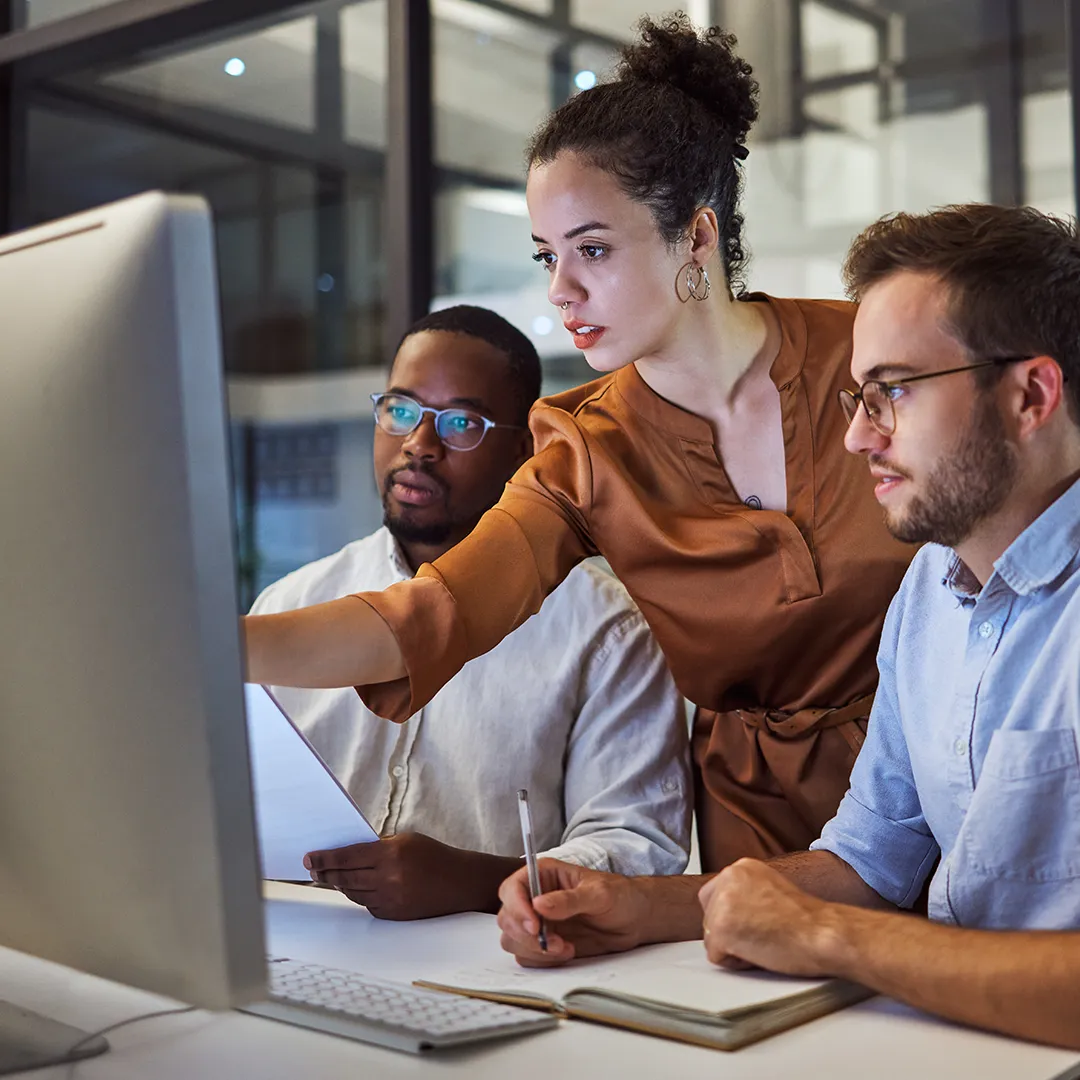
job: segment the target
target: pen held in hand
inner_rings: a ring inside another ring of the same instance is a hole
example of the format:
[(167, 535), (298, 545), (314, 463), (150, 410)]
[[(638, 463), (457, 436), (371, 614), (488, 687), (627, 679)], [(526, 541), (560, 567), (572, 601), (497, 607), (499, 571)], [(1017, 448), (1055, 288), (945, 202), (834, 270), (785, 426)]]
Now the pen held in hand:
[[(531, 898), (534, 899), (542, 894), (540, 879), (533, 840), (533, 832), (527, 790), (519, 788), (517, 795), (523, 842)], [(542, 951), (546, 952), (548, 947), (546, 929), (543, 918), (538, 916), (538, 940)]]

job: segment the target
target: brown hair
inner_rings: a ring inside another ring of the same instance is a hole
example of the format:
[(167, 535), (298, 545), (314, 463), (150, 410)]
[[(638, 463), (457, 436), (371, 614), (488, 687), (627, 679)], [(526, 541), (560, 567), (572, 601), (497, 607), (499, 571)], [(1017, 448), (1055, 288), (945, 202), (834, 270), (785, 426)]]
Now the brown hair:
[[(1030, 207), (967, 204), (946, 206), (924, 214), (898, 213), (885, 216), (866, 228), (854, 241), (842, 267), (847, 294), (857, 302), (872, 285), (901, 270), (922, 273), (938, 277), (948, 294), (949, 330), (975, 359), (1048, 355), (1059, 364), (1068, 383), (1065, 392), (1071, 418), (1080, 420), (1080, 238), (1075, 221), (1062, 219)], [(1001, 368), (977, 371), (985, 387), (1001, 375)]]

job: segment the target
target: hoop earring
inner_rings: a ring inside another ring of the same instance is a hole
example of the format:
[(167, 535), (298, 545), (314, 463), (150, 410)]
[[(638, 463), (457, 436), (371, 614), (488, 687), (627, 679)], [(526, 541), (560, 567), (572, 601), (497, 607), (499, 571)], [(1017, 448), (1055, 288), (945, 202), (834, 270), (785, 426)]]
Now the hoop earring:
[[(711, 284), (705, 267), (697, 265), (691, 262), (686, 265), (685, 283), (689, 296), (698, 301), (705, 301), (710, 294)], [(696, 279), (694, 276), (696, 270)]]

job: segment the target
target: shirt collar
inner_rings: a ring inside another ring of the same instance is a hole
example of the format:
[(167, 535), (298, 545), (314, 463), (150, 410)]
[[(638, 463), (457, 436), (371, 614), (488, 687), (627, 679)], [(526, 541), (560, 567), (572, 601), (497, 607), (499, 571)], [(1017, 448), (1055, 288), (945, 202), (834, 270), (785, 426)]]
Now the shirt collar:
[(975, 576), (959, 556), (947, 548), (949, 557), (946, 574), (941, 583), (961, 600), (967, 600), (978, 595), (981, 590), (980, 584)]
[(390, 532), (388, 528), (384, 525), (379, 531), (383, 546), (383, 553), (392, 570), (400, 581), (413, 579), (414, 574), (409, 565), (399, 544)]
[[(624, 401), (651, 424), (680, 438), (712, 445), (716, 439), (710, 422), (671, 403), (652, 390), (632, 362), (615, 372), (614, 384)], [(806, 361), (807, 333), (805, 319), (797, 303), (760, 293), (754, 293), (741, 297), (743, 301), (767, 302), (780, 324), (781, 344), (770, 370), (770, 377), (779, 390), (785, 390), (801, 371)]]
[[(1027, 595), (1056, 581), (1076, 557), (1080, 548), (1080, 479), (1074, 483), (1018, 536), (994, 564), (996, 574), (1018, 595)], [(970, 570), (955, 552), (950, 552), (951, 557), (942, 583), (961, 599), (977, 595), (980, 591), (979, 583)]]
[(1059, 578), (1070, 563), (1076, 558), (1080, 544), (1080, 481), (1075, 481), (1064, 493), (1018, 536), (995, 563), (995, 571), (1016, 593), (1024, 595), (1050, 584)]

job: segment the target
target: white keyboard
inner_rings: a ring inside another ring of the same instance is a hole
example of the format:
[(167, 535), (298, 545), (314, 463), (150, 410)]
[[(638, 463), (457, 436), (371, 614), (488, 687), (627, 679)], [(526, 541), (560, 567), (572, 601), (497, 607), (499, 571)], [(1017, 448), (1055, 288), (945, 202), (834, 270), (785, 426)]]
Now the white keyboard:
[(460, 1045), (546, 1029), (557, 1024), (557, 1018), (548, 1014), (452, 994), (425, 990), (356, 973), (289, 959), (268, 960), (270, 1000), (243, 1007), (244, 1011), (323, 1032), (412, 1052)]

